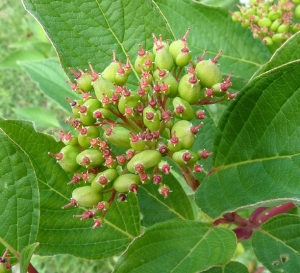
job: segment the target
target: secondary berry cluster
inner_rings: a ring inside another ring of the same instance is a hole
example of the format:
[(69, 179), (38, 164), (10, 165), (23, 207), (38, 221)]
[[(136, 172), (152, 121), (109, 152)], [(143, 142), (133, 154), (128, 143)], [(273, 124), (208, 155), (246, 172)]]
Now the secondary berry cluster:
[(274, 44), (280, 45), (290, 37), (294, 33), (300, 30), (300, 24), (296, 22), (297, 18), (300, 18), (300, 0), (295, 0), (291, 1), (287, 0), (279, 0), (277, 4), (272, 0), (267, 1), (263, 0), (252, 0), (249, 8), (242, 6), (238, 6), (241, 11), (231, 12), (233, 22), (240, 22), (244, 28), (250, 27), (254, 38), (258, 38), (264, 42), (267, 46), (271, 46)]
[[(152, 183), (157, 184), (159, 193), (165, 197), (169, 196), (171, 186), (164, 182), (164, 177), (170, 173), (172, 167), (175, 163), (180, 168), (187, 183), (195, 190), (200, 184), (193, 174), (197, 172), (203, 172), (203, 167), (199, 162), (212, 154), (208, 150), (193, 150), (197, 134), (202, 127), (205, 116), (205, 112), (200, 105), (217, 103), (226, 100), (234, 99), (236, 93), (228, 92), (231, 82), (232, 73), (227, 77), (223, 79), (217, 62), (222, 50), (212, 59), (204, 60), (206, 51), (199, 57), (193, 60), (187, 41), (188, 30), (182, 38), (171, 43), (163, 41), (161, 36), (158, 38), (153, 35), (154, 46), (152, 51), (147, 51), (139, 44), (137, 56), (132, 66), (128, 56), (125, 64), (116, 59), (116, 52), (113, 52), (113, 61), (100, 73), (96, 72), (90, 63), (90, 70), (83, 71), (70, 69), (75, 76), (75, 83), (69, 83), (75, 92), (82, 94), (82, 100), (69, 100), (74, 116), (67, 119), (67, 123), (71, 124), (75, 130), (75, 134), (67, 133), (60, 131), (58, 135), (65, 145), (57, 154), (50, 153), (57, 161), (65, 171), (75, 173), (68, 185), (84, 181), (83, 185), (74, 189), (70, 203), (62, 207), (79, 206), (87, 209), (83, 214), (74, 216), (82, 219), (93, 218), (94, 223), (93, 227), (100, 226), (110, 206), (114, 200), (125, 201), (128, 193), (137, 193), (140, 184)], [(127, 86), (128, 77), (133, 71), (139, 78), (137, 90), (130, 90)]]

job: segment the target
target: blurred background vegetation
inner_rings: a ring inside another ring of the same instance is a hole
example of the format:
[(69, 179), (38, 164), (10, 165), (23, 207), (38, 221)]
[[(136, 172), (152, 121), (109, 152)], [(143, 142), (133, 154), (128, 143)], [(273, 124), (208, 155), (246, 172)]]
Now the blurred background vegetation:
[[(25, 11), (21, 1), (16, 1), (2, 0), (0, 3), (0, 18), (2, 27), (0, 33), (0, 117), (10, 119), (30, 119), (34, 114), (35, 109), (47, 111), (51, 112), (55, 119), (61, 120), (65, 119), (66, 115), (65, 111), (54, 101), (45, 96), (40, 90), (38, 86), (29, 76), (26, 72), (19, 64), (23, 61), (30, 61), (41, 60), (49, 58), (57, 58), (55, 51), (41, 27), (30, 14)], [(48, 132), (54, 128), (49, 128), (48, 123), (38, 122), (36, 124), (38, 130)]]

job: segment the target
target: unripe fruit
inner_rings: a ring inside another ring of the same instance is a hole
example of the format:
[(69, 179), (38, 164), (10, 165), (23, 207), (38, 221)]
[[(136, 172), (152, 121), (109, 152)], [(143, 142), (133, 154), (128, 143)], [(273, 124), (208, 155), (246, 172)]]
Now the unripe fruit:
[(130, 142), (131, 148), (133, 148), (135, 150), (140, 151), (144, 150), (145, 146), (146, 145), (144, 140), (139, 137), (138, 135), (134, 135), (133, 133), (129, 133), (131, 134)]
[(114, 90), (115, 90), (115, 88), (114, 84), (110, 81), (104, 78), (103, 76), (99, 75), (95, 81), (94, 80), (93, 85), (97, 99), (101, 101), (103, 98), (103, 94), (104, 94), (109, 98), (111, 98)]
[(12, 271), (12, 270), (7, 268), (5, 263), (1, 262), (0, 263), (0, 273), (11, 273)]
[(210, 88), (215, 84), (221, 82), (222, 82), (222, 76), (219, 68), (217, 65), (216, 59), (222, 52), (221, 50), (220, 53), (214, 58), (210, 60), (203, 60), (198, 63), (195, 68), (197, 77), (200, 81), (201, 86), (207, 87)]
[(143, 113), (143, 121), (146, 127), (151, 131), (156, 131), (160, 129), (160, 111), (156, 110), (150, 106), (148, 106), (144, 108)]
[(95, 123), (96, 121), (96, 120), (93, 115), (93, 112), (97, 109), (101, 107), (101, 104), (99, 100), (97, 99), (89, 99), (82, 104), (84, 105), (81, 105), (79, 110), (80, 114), (80, 121), (85, 125), (91, 125)]
[(140, 184), (140, 179), (138, 175), (134, 174), (125, 174), (121, 175), (114, 181), (113, 186), (116, 191), (120, 193), (125, 193), (129, 192), (132, 185), (136, 185)]
[(143, 167), (143, 172), (155, 166), (160, 162), (162, 157), (160, 152), (156, 150), (146, 150), (137, 154), (129, 161), (127, 165), (127, 169), (132, 173), (137, 173), (136, 166), (137, 164), (141, 164)]
[(103, 121), (101, 120), (106, 119), (110, 117), (110, 113), (108, 109), (104, 108), (100, 108), (96, 109), (93, 113), (93, 117), (98, 121)]
[(63, 147), (59, 153), (58, 154), (54, 154), (50, 153), (49, 154), (56, 157), (57, 161), (63, 169), (67, 172), (75, 172), (80, 169), (81, 166), (76, 162), (76, 159), (77, 155), (82, 151), (76, 146), (68, 145), (64, 147)]
[(244, 28), (248, 28), (250, 24), (250, 20), (248, 19), (242, 19), (241, 24), (242, 27)]
[(178, 165), (183, 166), (191, 165), (195, 164), (198, 160), (198, 156), (197, 153), (187, 150), (179, 150), (181, 151), (174, 152), (172, 156), (173, 161), (177, 163)]
[(170, 192), (171, 192), (169, 187), (166, 185), (161, 184), (158, 189), (159, 193), (165, 197), (166, 198), (167, 198)]
[(87, 92), (91, 90), (92, 88), (92, 80), (90, 75), (86, 73), (79, 69), (79, 72), (77, 72), (70, 68), (70, 71), (75, 75), (75, 79), (77, 84), (79, 88), (85, 92)]
[(97, 174), (97, 175), (92, 182), (91, 187), (96, 191), (97, 191), (101, 192), (105, 186), (109, 183), (114, 181), (118, 176), (118, 171), (117, 173), (116, 169), (108, 169), (104, 171)]
[(171, 43), (169, 47), (169, 51), (172, 56), (174, 61), (176, 61), (176, 59), (179, 53), (181, 52), (182, 48), (184, 48), (184, 41), (180, 39), (178, 40), (177, 40)]
[(288, 24), (284, 24), (284, 23), (280, 25), (277, 30), (278, 33), (284, 33), (289, 31), (290, 25)]
[(176, 79), (169, 71), (160, 69), (158, 69), (154, 71), (153, 76), (154, 80), (158, 82), (159, 86), (160, 85), (163, 83), (168, 85), (169, 87), (169, 92), (167, 95), (168, 97), (173, 98), (177, 96), (178, 92), (178, 83)]
[(68, 102), (70, 102), (71, 107), (73, 115), (78, 118), (80, 117), (80, 111), (79, 113), (80, 105), (82, 105), (84, 103), (83, 100), (76, 100), (72, 101), (71, 99), (67, 98)]
[(192, 57), (190, 50), (187, 48), (183, 48), (179, 54), (177, 56), (175, 61), (176, 65), (179, 65), (177, 66), (183, 67), (187, 65), (190, 61)]
[(242, 12), (237, 11), (235, 12), (231, 12), (231, 18), (233, 22), (237, 22), (241, 21), (242, 18), (241, 13)]
[(186, 101), (190, 104), (195, 104), (199, 100), (201, 92), (201, 87), (199, 81), (195, 76), (194, 74), (192, 75), (188, 73), (189, 74), (184, 75), (180, 81), (178, 86), (178, 90), (180, 97)]
[(268, 18), (272, 20), (273, 21), (274, 21), (282, 17), (282, 10), (278, 8), (276, 9), (277, 10), (273, 9), (270, 11), (269, 12), (267, 16), (268, 16)]
[(214, 85), (213, 84), (212, 90), (213, 88), (213, 96), (220, 97), (224, 96), (226, 94), (226, 90), (227, 91), (229, 86), (225, 83), (218, 83)]
[(269, 46), (273, 45), (273, 41), (271, 37), (267, 36), (263, 38), (263, 43), (267, 45), (268, 46)]
[(89, 148), (91, 146), (90, 141), (91, 138), (96, 138), (100, 136), (100, 134), (98, 128), (95, 126), (85, 126), (87, 127), (83, 127), (79, 129), (78, 130), (78, 142), (81, 146), (85, 148)]
[(194, 117), (194, 111), (190, 104), (186, 101), (178, 97), (175, 97), (172, 102), (172, 103), (174, 107), (174, 111), (177, 117), (181, 119), (188, 120), (192, 120)]
[(274, 43), (283, 43), (287, 38), (285, 34), (286, 33), (274, 33), (276, 34), (272, 35), (272, 39)]
[(117, 82), (116, 81), (116, 75), (118, 71), (120, 66), (119, 67), (119, 62), (115, 61), (113, 61), (106, 67), (102, 73), (102, 77), (108, 80), (113, 83)]
[(180, 120), (173, 125), (171, 132), (172, 136), (176, 131), (176, 135), (179, 139), (182, 145), (182, 149), (190, 149), (193, 145), (195, 141), (195, 136), (190, 130), (193, 125), (188, 121), (184, 120)]
[[(153, 53), (151, 52), (145, 51), (141, 45), (139, 45), (139, 50), (138, 55), (135, 61), (134, 66), (135, 69), (137, 73), (141, 74), (142, 72), (142, 70), (147, 71), (151, 70), (151, 68), (147, 66), (147, 62), (151, 61), (152, 62), (154, 61), (155, 57)], [(146, 62), (146, 66), (145, 64)]]
[(169, 71), (173, 70), (174, 64), (172, 56), (166, 48), (162, 48), (158, 50), (157, 51), (155, 57), (155, 65), (161, 69), (165, 69)]
[(129, 148), (131, 148), (130, 141), (131, 136), (129, 130), (123, 127), (117, 126), (112, 128), (107, 129), (104, 135), (104, 138), (108, 140), (109, 142), (118, 147)]
[(278, 27), (281, 25), (282, 21), (283, 20), (277, 19), (279, 20), (275, 20), (270, 27), (270, 30), (275, 31), (277, 31)]
[(103, 154), (101, 151), (93, 149), (86, 149), (77, 155), (76, 160), (77, 164), (81, 165), (87, 168), (94, 168), (102, 165), (105, 161)]
[(82, 186), (84, 187), (80, 187), (73, 190), (72, 195), (72, 200), (73, 198), (76, 202), (78, 206), (86, 207), (89, 208), (94, 206), (98, 204), (103, 198), (102, 193), (96, 191), (90, 186)]
[(171, 169), (171, 167), (167, 161), (160, 161), (158, 165), (159, 170), (164, 173), (167, 174), (169, 174)]
[(258, 24), (259, 27), (265, 27), (269, 28), (272, 24), (272, 20), (266, 17), (264, 17), (260, 19), (257, 24)]
[(169, 140), (167, 144), (167, 148), (171, 151), (174, 152), (178, 151), (182, 149), (182, 144), (180, 140), (179, 142), (179, 139), (176, 134), (176, 131), (174, 131), (173, 134)]
[(130, 94), (125, 96), (123, 95), (122, 95), (118, 103), (118, 107), (119, 111), (123, 114), (125, 114), (125, 111), (126, 107), (134, 108), (135, 109), (138, 105), (140, 98), (137, 92), (132, 91), (128, 91), (129, 93)]

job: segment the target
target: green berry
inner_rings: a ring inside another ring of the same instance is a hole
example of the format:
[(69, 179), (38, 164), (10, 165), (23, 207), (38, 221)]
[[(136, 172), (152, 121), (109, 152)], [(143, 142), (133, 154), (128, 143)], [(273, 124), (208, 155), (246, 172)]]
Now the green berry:
[(77, 164), (78, 164), (87, 168), (94, 168), (102, 165), (105, 161), (103, 154), (101, 151), (94, 149), (86, 149), (77, 155), (76, 160)]
[(102, 193), (96, 191), (90, 186), (81, 186), (83, 187), (79, 187), (73, 190), (72, 195), (72, 199), (76, 201), (77, 205), (80, 206), (89, 208), (94, 206), (98, 204), (99, 202), (103, 200), (103, 198)]
[(116, 191), (120, 193), (128, 193), (131, 189), (132, 185), (139, 185), (140, 183), (140, 179), (138, 175), (134, 174), (122, 174), (114, 181), (113, 186)]
[[(128, 171), (130, 171), (132, 173), (136, 173), (143, 172), (155, 166), (160, 162), (162, 157), (160, 152), (156, 150), (146, 150), (137, 154), (128, 162), (127, 167)], [(139, 166), (144, 170), (137, 170), (137, 166)]]
[(95, 126), (86, 126), (79, 129), (78, 130), (78, 143), (84, 148), (88, 148), (91, 146), (90, 139), (92, 138), (96, 138), (100, 136), (100, 133), (97, 127)]
[(190, 104), (186, 101), (178, 97), (175, 97), (172, 102), (173, 106), (174, 106), (174, 110), (176, 117), (181, 119), (188, 120), (192, 120), (194, 117), (194, 111)]
[(289, 31), (290, 27), (290, 26), (291, 25), (287, 24), (284, 23), (280, 25), (277, 30), (278, 33), (285, 33)]
[(278, 8), (276, 8), (276, 10), (271, 8), (271, 11), (269, 11), (268, 15), (267, 15), (270, 20), (274, 21), (282, 17), (282, 10)]
[(92, 88), (92, 80), (90, 74), (83, 72), (80, 68), (79, 70), (78, 68), (79, 72), (74, 71), (71, 67), (70, 70), (73, 74), (74, 74), (76, 82), (78, 86), (82, 91), (87, 92), (91, 90)]
[(95, 191), (99, 191), (99, 192), (103, 191), (103, 189), (108, 183), (113, 182), (118, 176), (118, 172), (115, 170), (117, 169), (108, 169), (104, 171), (97, 174), (95, 178), (93, 180), (91, 184), (91, 186)]
[(172, 156), (173, 161), (177, 163), (178, 165), (182, 166), (193, 165), (198, 161), (198, 157), (197, 153), (193, 152), (189, 150), (179, 150), (181, 151), (174, 152)]
[(134, 134), (130, 132), (131, 136), (130, 141), (131, 148), (135, 150), (140, 151), (144, 150), (144, 149), (146, 145), (145, 141), (138, 136), (139, 135), (134, 135)]
[(148, 106), (144, 108), (143, 113), (143, 121), (146, 127), (151, 131), (156, 131), (160, 129), (160, 112), (159, 110), (155, 110), (153, 107), (149, 106)]
[(217, 65), (217, 58), (221, 55), (222, 51), (220, 51), (216, 57), (210, 60), (203, 60), (199, 62), (197, 64), (195, 69), (197, 78), (200, 80), (200, 84), (205, 87), (210, 88), (215, 84), (221, 82), (222, 82), (222, 75), (218, 66)]
[(178, 92), (178, 83), (175, 77), (167, 70), (158, 68), (158, 69), (154, 71), (153, 76), (154, 80), (158, 82), (159, 86), (160, 85), (163, 83), (168, 85), (169, 87), (169, 92), (167, 95), (168, 97), (173, 98), (177, 96)]
[(172, 56), (168, 50), (164, 47), (158, 50), (157, 51), (155, 57), (155, 65), (161, 69), (165, 69), (169, 71), (173, 70), (174, 64)]
[(263, 43), (267, 45), (268, 46), (269, 46), (273, 45), (273, 41), (271, 37), (267, 36), (263, 38)]
[(129, 130), (123, 127), (117, 126), (115, 127), (106, 129), (104, 136), (105, 140), (106, 139), (112, 144), (118, 147), (129, 148), (131, 148), (130, 141), (130, 136), (131, 138), (130, 132)]
[(194, 125), (188, 121), (184, 120), (180, 120), (173, 125), (171, 132), (172, 136), (176, 131), (176, 136), (177, 136), (182, 145), (182, 149), (190, 149), (194, 144), (195, 140), (195, 136), (191, 131), (191, 127)]
[(101, 104), (99, 100), (97, 99), (90, 99), (86, 101), (80, 106), (79, 110), (80, 116), (80, 121), (85, 125), (91, 125), (95, 123), (96, 121), (96, 120), (93, 115), (93, 112), (97, 109), (101, 107)]
[(269, 28), (272, 24), (272, 20), (266, 17), (264, 17), (260, 19), (257, 24), (258, 24), (259, 27), (265, 27)]
[(135, 109), (138, 105), (140, 98), (140, 97), (137, 92), (126, 90), (126, 95), (122, 95), (118, 103), (118, 108), (121, 114), (122, 113), (124, 116), (126, 107), (134, 108)]
[(181, 98), (188, 102), (188, 103), (192, 105), (196, 103), (199, 100), (201, 92), (201, 87), (199, 81), (195, 76), (195, 73), (191, 75), (189, 72), (188, 74), (184, 75), (181, 79), (178, 86), (178, 92)]
[(279, 20), (275, 20), (270, 27), (270, 30), (275, 31), (277, 31), (278, 27), (281, 25), (282, 21), (281, 19), (277, 19)]
[(77, 156), (81, 151), (78, 146), (66, 145), (68, 146), (63, 147), (58, 154), (54, 154), (49, 152), (49, 154), (55, 157), (56, 157), (57, 161), (63, 169), (67, 172), (75, 172), (80, 169), (81, 166), (76, 162), (76, 158)]

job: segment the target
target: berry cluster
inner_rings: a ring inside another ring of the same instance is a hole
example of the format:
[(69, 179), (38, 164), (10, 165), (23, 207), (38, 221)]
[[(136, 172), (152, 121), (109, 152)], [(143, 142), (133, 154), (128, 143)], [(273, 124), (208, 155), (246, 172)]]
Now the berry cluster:
[(256, 0), (250, 0), (251, 4), (249, 8), (242, 6), (238, 6), (241, 11), (231, 12), (233, 22), (240, 22), (244, 28), (250, 27), (254, 38), (258, 38), (264, 42), (267, 46), (271, 46), (274, 44), (280, 45), (290, 37), (294, 33), (300, 30), (300, 23), (294, 23), (296, 18), (300, 18), (300, 0), (295, 0), (291, 1), (287, 0), (278, 0), (278, 4), (274, 4), (274, 1)]
[[(94, 223), (93, 227), (100, 226), (113, 200), (125, 201), (128, 193), (137, 193), (139, 185), (149, 183), (157, 184), (159, 193), (167, 197), (171, 191), (168, 185), (164, 184), (163, 178), (170, 173), (172, 164), (176, 164), (181, 168), (183, 176), (189, 185), (195, 190), (200, 182), (194, 177), (194, 172), (202, 172), (203, 168), (199, 161), (205, 159), (212, 154), (206, 150), (192, 150), (198, 132), (202, 126), (205, 115), (204, 110), (200, 109), (201, 105), (217, 103), (226, 100), (234, 99), (236, 93), (228, 92), (231, 82), (232, 73), (223, 80), (217, 64), (221, 51), (212, 59), (204, 60), (205, 53), (193, 61), (187, 42), (188, 30), (182, 38), (171, 43), (163, 41), (161, 35), (158, 40), (153, 34), (154, 45), (153, 52), (147, 51), (140, 45), (134, 65), (134, 70), (140, 77), (137, 90), (129, 90), (126, 86), (129, 75), (133, 70), (128, 56), (125, 64), (116, 60), (116, 53), (113, 51), (113, 61), (100, 73), (95, 72), (90, 63), (90, 70), (70, 70), (75, 76), (76, 83), (69, 83), (74, 91), (82, 94), (82, 100), (69, 100), (74, 116), (67, 119), (67, 123), (71, 124), (75, 129), (76, 134), (67, 133), (60, 131), (58, 135), (65, 145), (58, 154), (50, 153), (57, 161), (65, 171), (75, 173), (72, 179), (68, 184), (78, 183), (84, 180), (85, 185), (74, 189), (70, 203), (62, 207), (77, 206), (88, 208), (83, 214), (74, 216), (82, 219), (93, 218)], [(183, 69), (188, 65), (187, 72)]]

